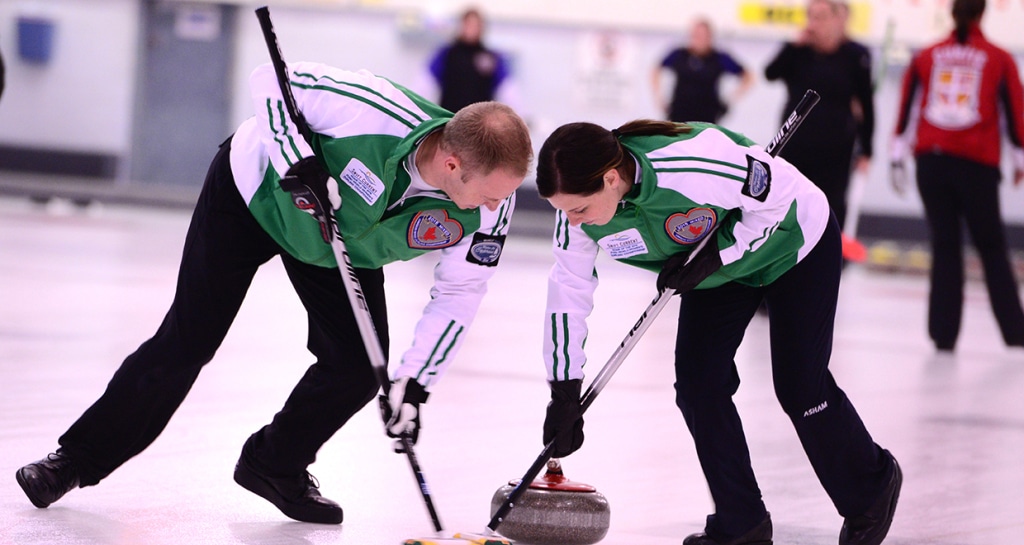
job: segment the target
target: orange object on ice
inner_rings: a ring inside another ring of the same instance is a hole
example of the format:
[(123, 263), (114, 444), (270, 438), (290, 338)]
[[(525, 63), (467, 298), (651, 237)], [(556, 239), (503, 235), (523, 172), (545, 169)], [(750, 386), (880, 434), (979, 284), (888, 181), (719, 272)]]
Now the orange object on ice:
[(867, 257), (867, 249), (862, 243), (854, 238), (849, 237), (844, 233), (842, 236), (842, 254), (845, 260), (859, 263), (865, 261)]

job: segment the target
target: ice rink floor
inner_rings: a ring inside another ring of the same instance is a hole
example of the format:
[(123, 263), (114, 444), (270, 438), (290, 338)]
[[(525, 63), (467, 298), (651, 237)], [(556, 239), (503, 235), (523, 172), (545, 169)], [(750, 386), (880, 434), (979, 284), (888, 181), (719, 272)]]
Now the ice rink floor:
[[(14, 480), (15, 470), (55, 449), (57, 437), (97, 398), (121, 360), (156, 330), (170, 302), (189, 213), (183, 210), (32, 204), (26, 199), (0, 198), (0, 470), (0, 544), (293, 545), (392, 545), (434, 533), (405, 458), (392, 453), (375, 408), (367, 407), (325, 445), (311, 471), (321, 482), (321, 491), (346, 509), (343, 526), (296, 523), (232, 481), (232, 470), (245, 437), (270, 420), (312, 359), (305, 349), (305, 316), (277, 260), (262, 268), (229, 336), (161, 437), (98, 486), (75, 490), (46, 510), (33, 508)], [(887, 274), (852, 266), (844, 276), (831, 369), (879, 443), (899, 458), (906, 479), (887, 545), (1020, 545), (1024, 532), (1024, 351), (1004, 348), (982, 283), (968, 283), (963, 329), (955, 355), (936, 355), (925, 333), (926, 280), (923, 276)], [(510, 479), (520, 477), (541, 451), (541, 424), (548, 395), (539, 354), (546, 275), (551, 262), (547, 239), (518, 236), (514, 226), (503, 259), (462, 352), (427, 404), (418, 454), (446, 530), (480, 532), (488, 522), (491, 495)], [(674, 404), (672, 360), (675, 306), (671, 305), (653, 326), (587, 414), (587, 443), (563, 463), (567, 477), (595, 485), (612, 506), (607, 545), (678, 545), (686, 535), (700, 530), (712, 506), (682, 418)], [(842, 521), (820, 487), (772, 390), (767, 355), (767, 321), (756, 316), (736, 357), (743, 383), (736, 399), (746, 429), (754, 465), (780, 545), (834, 544)], [(653, 297), (653, 275), (603, 260), (588, 349), (592, 377)], [(394, 360), (409, 344), (412, 326), (427, 299), (433, 263), (430, 257), (386, 268)]]

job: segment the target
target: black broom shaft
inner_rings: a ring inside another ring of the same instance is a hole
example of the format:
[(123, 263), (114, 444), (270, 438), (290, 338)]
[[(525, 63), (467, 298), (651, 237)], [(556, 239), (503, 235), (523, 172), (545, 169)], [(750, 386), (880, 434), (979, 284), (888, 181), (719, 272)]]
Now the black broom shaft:
[(305, 119), (303, 114), (299, 111), (289, 83), (290, 79), (270, 16), (268, 7), (264, 6), (254, 10), (259, 21), (271, 58), (271, 62), (276, 74), (287, 112), (306, 142), (312, 146), (313, 133)]

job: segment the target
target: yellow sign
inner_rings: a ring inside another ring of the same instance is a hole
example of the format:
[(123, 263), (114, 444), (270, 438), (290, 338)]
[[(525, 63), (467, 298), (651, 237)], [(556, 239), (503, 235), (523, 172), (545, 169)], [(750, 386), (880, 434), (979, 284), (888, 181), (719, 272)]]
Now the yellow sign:
[(806, 22), (806, 11), (804, 5), (779, 5), (751, 2), (740, 3), (739, 10), (739, 19), (741, 23), (756, 26), (769, 25), (804, 26)]
[[(800, 3), (740, 2), (738, 15), (740, 24), (751, 26), (777, 26), (801, 28), (806, 25), (806, 3)], [(853, 35), (866, 35), (870, 29), (871, 9), (870, 2), (849, 2), (850, 13), (847, 31)]]

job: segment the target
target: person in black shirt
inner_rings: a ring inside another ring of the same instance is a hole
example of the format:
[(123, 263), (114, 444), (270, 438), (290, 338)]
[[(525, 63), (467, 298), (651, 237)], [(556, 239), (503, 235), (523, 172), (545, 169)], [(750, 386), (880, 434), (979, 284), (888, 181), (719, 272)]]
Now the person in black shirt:
[(856, 169), (866, 172), (873, 152), (874, 110), (872, 91), (870, 51), (846, 38), (842, 6), (833, 0), (810, 0), (807, 9), (807, 26), (796, 42), (787, 42), (765, 69), (765, 76), (770, 81), (781, 80), (786, 84), (788, 96), (783, 115), (791, 111), (807, 89), (814, 89), (821, 97), (819, 104), (780, 154), (793, 164), (824, 191), (841, 226), (845, 224), (847, 190), (850, 178), (854, 145), (858, 145), (859, 154)]
[[(652, 86), (656, 102), (660, 105), (670, 121), (683, 122), (692, 121), (717, 122), (726, 112), (729, 105), (739, 99), (753, 85), (753, 75), (727, 53), (714, 49), (711, 23), (706, 19), (698, 19), (691, 28), (689, 45), (671, 50), (652, 73)], [(740, 77), (740, 83), (728, 101), (723, 101), (720, 95), (719, 82), (725, 73)], [(675, 84), (670, 101), (665, 106), (662, 91), (661, 81), (665, 71), (671, 71), (675, 77)]]
[(509, 74), (508, 64), (501, 55), (485, 46), (482, 42), (484, 26), (483, 18), (479, 10), (471, 8), (462, 13), (459, 34), (453, 42), (441, 48), (434, 56), (428, 68), (440, 89), (439, 105), (448, 110), (454, 112), (472, 103), (494, 100), (499, 86), (505, 81)]

